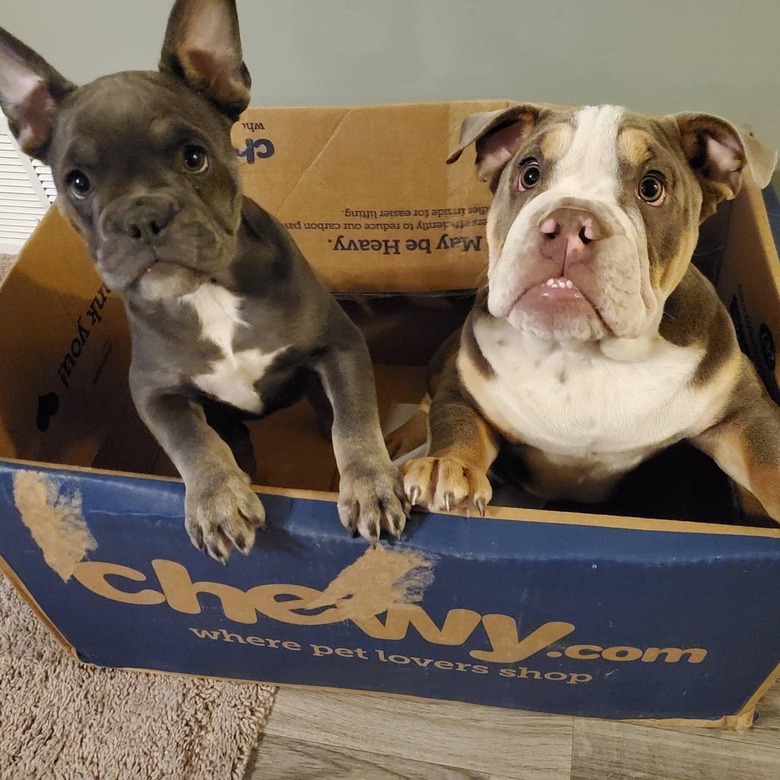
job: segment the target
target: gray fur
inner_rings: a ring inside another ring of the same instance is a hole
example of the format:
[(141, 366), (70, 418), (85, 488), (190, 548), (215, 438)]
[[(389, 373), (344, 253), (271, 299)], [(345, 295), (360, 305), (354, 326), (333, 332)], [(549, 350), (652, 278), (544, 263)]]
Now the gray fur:
[[(226, 561), (232, 546), (248, 554), (265, 512), (234, 454), (249, 471), (255, 463), (241, 419), (248, 414), (205, 395), (192, 378), (208, 373), (223, 350), (203, 337), (197, 311), (182, 298), (211, 283), (240, 299), (243, 326), (236, 329), (232, 344), (234, 354), (251, 349), (278, 354), (254, 384), (265, 414), (309, 395), (320, 398), (324, 387), (332, 412), (332, 435), (341, 477), (339, 511), (343, 524), (375, 543), (382, 528), (399, 535), (406, 521), (402, 486), (382, 442), (369, 354), (361, 333), (325, 290), (285, 229), (274, 218), (240, 193), (236, 155), (230, 140), (230, 126), (249, 102), (249, 77), (242, 59), (234, 0), (177, 0), (171, 15), (158, 72), (122, 72), (76, 88), (11, 35), (0, 29), (0, 104), (12, 121), (12, 128), (31, 153), (50, 163), (60, 195), (59, 206), (86, 241), (103, 280), (125, 301), (134, 347), (129, 383), (140, 415), (175, 464), (186, 484), (185, 523), (193, 543), (220, 561)], [(185, 155), (196, 146), (209, 158), (202, 172), (186, 170)], [(92, 187), (84, 198), (73, 188), (75, 170), (87, 176)], [(224, 45), (203, 52), (215, 25)], [(217, 435), (215, 425), (236, 453)]]

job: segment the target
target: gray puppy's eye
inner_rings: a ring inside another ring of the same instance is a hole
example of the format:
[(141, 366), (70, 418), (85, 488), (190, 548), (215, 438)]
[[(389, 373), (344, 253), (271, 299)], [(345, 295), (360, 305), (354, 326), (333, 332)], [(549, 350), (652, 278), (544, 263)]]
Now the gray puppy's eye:
[(73, 170), (67, 175), (65, 180), (70, 192), (76, 199), (83, 200), (88, 196), (91, 190), (91, 183), (88, 177), (81, 170)]
[(186, 145), (183, 150), (183, 164), (186, 171), (192, 173), (203, 173), (208, 169), (209, 163), (207, 152), (203, 147), (195, 145)]

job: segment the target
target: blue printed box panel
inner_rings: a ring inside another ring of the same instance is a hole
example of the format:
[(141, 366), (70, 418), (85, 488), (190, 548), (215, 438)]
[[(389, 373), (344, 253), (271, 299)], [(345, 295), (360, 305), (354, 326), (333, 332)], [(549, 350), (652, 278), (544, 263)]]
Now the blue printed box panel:
[(100, 665), (401, 694), (567, 714), (617, 718), (677, 718), (713, 720), (739, 712), (780, 662), (780, 542), (776, 531), (717, 533), (713, 529), (647, 530), (578, 524), (432, 515), (415, 517), (401, 542), (371, 548), (343, 532), (331, 501), (265, 494), (269, 528), (250, 557), (234, 555), (225, 568), (192, 548), (183, 527), (183, 487), (177, 482), (72, 471), (42, 470), (0, 461), (0, 554), (10, 569), (20, 574), (30, 595), (84, 661)]

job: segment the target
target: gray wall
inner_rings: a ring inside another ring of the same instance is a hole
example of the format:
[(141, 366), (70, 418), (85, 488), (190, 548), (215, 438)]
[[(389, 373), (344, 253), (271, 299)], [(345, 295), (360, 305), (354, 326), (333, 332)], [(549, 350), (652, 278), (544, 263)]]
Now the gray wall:
[[(333, 104), (497, 97), (568, 103), (619, 103), (641, 111), (707, 110), (750, 125), (764, 141), (780, 149), (780, 0), (474, 0), (238, 0), (246, 60), (254, 79), (253, 104)], [(47, 58), (68, 77), (79, 82), (113, 70), (151, 68), (156, 62), (170, 1), (151, 0), (1, 0), (0, 22)]]

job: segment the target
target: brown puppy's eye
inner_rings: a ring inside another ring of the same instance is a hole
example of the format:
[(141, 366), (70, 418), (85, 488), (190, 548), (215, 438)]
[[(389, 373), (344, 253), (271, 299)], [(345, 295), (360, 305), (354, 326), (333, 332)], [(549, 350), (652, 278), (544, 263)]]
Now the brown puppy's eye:
[(658, 206), (662, 203), (665, 198), (666, 192), (665, 182), (662, 174), (656, 171), (651, 171), (642, 178), (638, 186), (637, 193), (640, 199), (651, 205)]
[(72, 195), (77, 199), (82, 200), (86, 198), (90, 192), (91, 188), (91, 183), (88, 177), (82, 172), (78, 170), (73, 170), (66, 177), (66, 183)]
[(202, 173), (207, 170), (209, 163), (208, 157), (205, 149), (196, 145), (186, 145), (183, 151), (183, 161), (185, 169), (191, 173)]
[(541, 169), (537, 160), (533, 158), (527, 158), (520, 162), (520, 168), (518, 180), (518, 190), (523, 191), (530, 190), (538, 184), (541, 176)]

